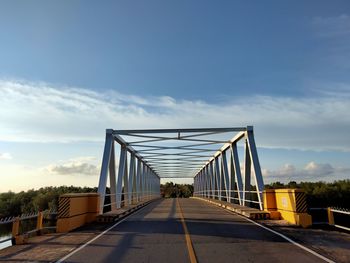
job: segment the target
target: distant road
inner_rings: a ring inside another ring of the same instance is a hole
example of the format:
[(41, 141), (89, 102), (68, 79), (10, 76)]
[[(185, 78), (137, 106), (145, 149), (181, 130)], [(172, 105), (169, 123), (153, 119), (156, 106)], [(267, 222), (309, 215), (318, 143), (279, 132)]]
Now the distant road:
[(173, 262), (216, 262), (297, 262), (301, 263), (312, 262), (322, 262), (322, 259), (304, 250), (269, 231), (264, 229), (242, 217), (195, 199), (162, 199), (151, 204), (132, 215), (92, 242), (66, 258), (63, 262), (160, 262), (164, 263)]

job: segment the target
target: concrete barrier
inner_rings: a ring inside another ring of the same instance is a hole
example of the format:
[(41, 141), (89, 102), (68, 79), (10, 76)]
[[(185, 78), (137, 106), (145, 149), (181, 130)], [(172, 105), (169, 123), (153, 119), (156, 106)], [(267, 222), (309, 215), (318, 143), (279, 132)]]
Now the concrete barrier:
[(270, 212), (271, 218), (276, 219), (279, 217), (293, 224), (298, 225), (305, 227), (312, 225), (312, 220), (311, 216), (307, 213), (307, 209), (306, 196), (304, 191), (300, 189), (269, 189), (264, 191), (263, 195), (264, 197), (264, 209)]
[(65, 194), (60, 196), (59, 200), (59, 204), (57, 226), (56, 232), (67, 232), (91, 222), (95, 221), (99, 213), (99, 193), (78, 193), (76, 194)]

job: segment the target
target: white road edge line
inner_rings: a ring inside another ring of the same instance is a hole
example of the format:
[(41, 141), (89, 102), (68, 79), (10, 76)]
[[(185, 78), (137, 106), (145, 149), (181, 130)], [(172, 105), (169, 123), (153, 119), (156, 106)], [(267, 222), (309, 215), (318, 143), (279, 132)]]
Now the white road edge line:
[(61, 263), (63, 262), (74, 254), (81, 250), (99, 238), (121, 223), (127, 219), (131, 216), (137, 214), (149, 205), (146, 205), (135, 212), (130, 214), (110, 227), (98, 235), (87, 242), (83, 244), (71, 252), (67, 255), (56, 261), (56, 263)]
[(300, 244), (284, 235), (276, 231), (262, 225), (244, 216), (224, 208), (224, 210), (232, 214), (234, 214), (239, 216), (256, 225), (279, 236), (298, 247), (306, 251), (323, 260), (326, 262), (331, 263), (336, 263), (336, 262), (331, 260), (316, 252)]

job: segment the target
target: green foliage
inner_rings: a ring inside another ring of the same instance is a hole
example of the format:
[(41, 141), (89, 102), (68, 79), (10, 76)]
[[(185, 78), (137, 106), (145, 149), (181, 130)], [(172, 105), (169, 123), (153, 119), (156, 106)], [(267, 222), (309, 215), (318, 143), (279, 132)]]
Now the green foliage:
[(340, 180), (329, 183), (323, 182), (299, 182), (301, 183), (291, 182), (285, 184), (278, 182), (273, 183), (265, 186), (266, 189), (289, 188), (299, 188), (304, 190), (306, 194), (309, 207), (333, 207), (350, 208), (350, 180)]
[(65, 193), (78, 193), (93, 192), (97, 192), (96, 188), (83, 187), (85, 188), (70, 186), (61, 186), (59, 187), (45, 187), (38, 190), (29, 190), (25, 192), (24, 191), (16, 193), (10, 191), (5, 193), (0, 193), (0, 217), (16, 216), (25, 213), (35, 212), (44, 210), (49, 209), (58, 210), (58, 202), (59, 196)]
[(167, 198), (171, 198), (180, 197), (187, 198), (193, 195), (193, 185), (187, 184), (175, 184), (171, 182), (167, 182), (167, 183), (163, 185), (162, 183), (161, 188), (161, 193), (163, 197)]

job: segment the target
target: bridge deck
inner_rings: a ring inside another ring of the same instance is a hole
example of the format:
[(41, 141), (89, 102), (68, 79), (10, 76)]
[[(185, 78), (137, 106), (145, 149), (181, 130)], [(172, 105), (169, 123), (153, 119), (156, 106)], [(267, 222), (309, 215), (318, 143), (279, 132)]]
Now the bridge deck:
[[(62, 258), (64, 262), (197, 262), (238, 262), (323, 262), (320, 258), (302, 249), (279, 236), (257, 225), (245, 218), (203, 201), (194, 199), (160, 199), (144, 207), (113, 226), (107, 231), (102, 232), (101, 225), (92, 226), (88, 229), (73, 232), (66, 235), (51, 236), (36, 244), (32, 243), (27, 245), (11, 247), (0, 252), (0, 261), (27, 261), (45, 262), (57, 260), (65, 255), (69, 254), (69, 257)], [(79, 249), (73, 250), (80, 244), (84, 244)], [(187, 236), (184, 230), (186, 227), (188, 231)], [(92, 232), (91, 228), (96, 227)]]
[(190, 262), (189, 252), (184, 234), (184, 230), (181, 220), (181, 209), (183, 214), (198, 262), (271, 262), (319, 262), (320, 259), (290, 243), (278, 236), (248, 221), (244, 218), (230, 213), (202, 201), (191, 199), (178, 199), (178, 205), (176, 199), (163, 199), (153, 203), (133, 215), (79, 251), (67, 258), (66, 262)]

